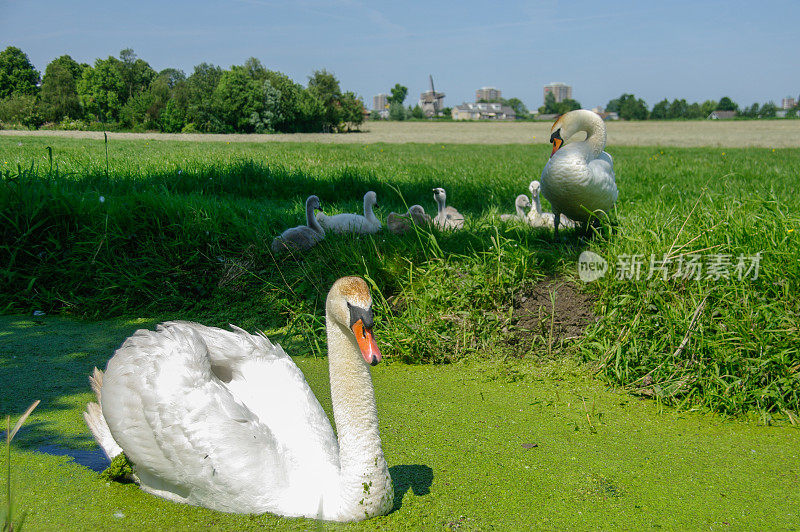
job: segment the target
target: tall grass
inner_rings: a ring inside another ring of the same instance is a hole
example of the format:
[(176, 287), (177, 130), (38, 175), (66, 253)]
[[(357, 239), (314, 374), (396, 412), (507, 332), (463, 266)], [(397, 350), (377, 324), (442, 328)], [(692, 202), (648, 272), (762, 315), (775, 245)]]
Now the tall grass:
[(11, 420), (10, 416), (6, 416), (6, 472), (5, 495), (2, 507), (0, 507), (0, 523), (2, 523), (2, 532), (13, 532), (22, 530), (26, 515), (24, 511), (17, 521), (14, 520), (14, 512), (12, 492), (12, 485), (11, 442), (16, 434), (33, 411), (41, 401), (37, 400), (29, 406), (27, 410), (20, 416), (13, 428), (11, 426)]
[[(755, 409), (768, 420), (774, 413), (791, 417), (800, 405), (800, 303), (800, 246), (796, 173), (800, 170), (800, 150), (612, 148), (621, 192), (615, 229), (586, 242), (570, 232), (565, 240), (554, 243), (547, 231), (497, 223), (495, 214), (513, 210), (513, 200), (539, 172), (547, 157), (547, 146), (508, 146), (244, 144), (123, 141), (109, 147), (110, 179), (106, 179), (102, 143), (48, 139), (53, 148), (51, 165), (44, 140), (17, 142), (4, 137), (0, 142), (0, 278), (8, 289), (0, 292), (0, 309), (6, 312), (41, 310), (91, 317), (142, 314), (200, 319), (219, 326), (229, 323), (279, 330), (277, 339), (297, 352), (324, 353), (323, 305), (326, 291), (335, 278), (348, 274), (364, 275), (372, 285), (379, 309), (376, 327), (389, 357), (409, 362), (447, 362), (469, 356), (556, 356), (565, 354), (546, 342), (536, 342), (522, 354), (506, 339), (515, 326), (510, 306), (522, 285), (546, 276), (574, 276), (579, 252), (590, 248), (614, 265), (623, 255), (664, 256), (691, 252), (762, 256), (759, 279), (700, 280), (616, 279), (614, 272), (584, 288), (596, 295), (600, 322), (566, 352), (588, 361), (607, 379), (668, 403), (705, 406), (734, 415)], [(360, 211), (363, 192), (376, 190), (383, 216), (418, 202), (432, 212), (432, 186), (446, 187), (449, 202), (469, 217), (467, 231), (446, 233), (425, 229), (400, 236), (383, 233), (355, 238), (332, 235), (302, 258), (273, 258), (268, 243), (284, 228), (302, 223), (304, 197), (316, 193), (328, 213)]]

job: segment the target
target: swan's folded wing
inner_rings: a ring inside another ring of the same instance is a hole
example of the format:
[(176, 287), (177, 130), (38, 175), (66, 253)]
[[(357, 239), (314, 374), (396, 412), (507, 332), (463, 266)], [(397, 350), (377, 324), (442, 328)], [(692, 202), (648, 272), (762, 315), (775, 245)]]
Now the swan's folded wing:
[(166, 328), (159, 332), (139, 331), (125, 342), (109, 363), (103, 383), (103, 413), (115, 439), (135, 466), (143, 487), (164, 496), (173, 497), (219, 509), (227, 509), (209, 502), (218, 494), (226, 493), (220, 500), (231, 500), (237, 497), (252, 497), (257, 486), (259, 493), (279, 492), (286, 483), (287, 471), (282, 456), (284, 452), (271, 430), (230, 394), (219, 380), (213, 378), (207, 352), (201, 340), (176, 328)]
[[(618, 194), (611, 158), (606, 152), (602, 152), (601, 157), (589, 162), (588, 166), (597, 194), (603, 194), (607, 196), (612, 204), (616, 201)], [(602, 157), (604, 153), (608, 158)]]
[(189, 334), (198, 335), (207, 349), (213, 372), (225, 383), (226, 388), (254, 414), (261, 423), (268, 427), (278, 443), (291, 449), (293, 453), (305, 455), (304, 460), (311, 462), (318, 460), (331, 465), (338, 464), (338, 445), (328, 417), (299, 369), (279, 344), (273, 344), (264, 334), (251, 334), (231, 324), (232, 331), (185, 322), (168, 322), (164, 327), (179, 328)]

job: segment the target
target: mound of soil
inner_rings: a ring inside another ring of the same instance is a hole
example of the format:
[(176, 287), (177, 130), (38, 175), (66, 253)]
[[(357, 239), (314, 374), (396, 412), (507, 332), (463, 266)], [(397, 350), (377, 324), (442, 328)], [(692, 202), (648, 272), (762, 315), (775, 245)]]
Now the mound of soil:
[(512, 321), (515, 331), (510, 343), (515, 343), (521, 354), (528, 351), (538, 339), (545, 346), (549, 345), (551, 349), (560, 349), (566, 341), (580, 338), (587, 327), (598, 319), (593, 310), (594, 299), (591, 295), (581, 291), (578, 285), (572, 281), (555, 278), (546, 278), (535, 284), (523, 286), (522, 290), (515, 295)]

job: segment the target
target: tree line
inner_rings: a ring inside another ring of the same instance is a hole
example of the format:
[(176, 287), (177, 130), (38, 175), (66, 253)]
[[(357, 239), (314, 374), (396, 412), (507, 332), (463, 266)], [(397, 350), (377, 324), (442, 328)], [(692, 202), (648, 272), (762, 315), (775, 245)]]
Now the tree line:
[(37, 128), (46, 125), (66, 129), (109, 129), (156, 130), (165, 132), (247, 133), (345, 131), (359, 127), (365, 117), (363, 101), (351, 91), (343, 92), (335, 75), (323, 69), (314, 71), (305, 87), (295, 82), (283, 73), (267, 69), (257, 58), (250, 58), (242, 65), (235, 65), (227, 69), (207, 63), (198, 64), (188, 77), (182, 70), (170, 68), (157, 72), (129, 48), (121, 51), (118, 58), (96, 59), (93, 65), (77, 62), (68, 55), (63, 55), (49, 62), (42, 77), (21, 49), (10, 46), (0, 53), (0, 125)]
[[(722, 97), (719, 101), (707, 100), (701, 103), (689, 103), (684, 99), (675, 99), (671, 102), (666, 98), (653, 106), (652, 110), (649, 110), (645, 101), (637, 98), (632, 94), (623, 94), (618, 98), (609, 101), (606, 107), (606, 112), (616, 112), (622, 120), (637, 120), (706, 119), (714, 111), (734, 111), (737, 117), (748, 118), (775, 118), (779, 107), (773, 102), (768, 102), (760, 106), (757, 102), (749, 107), (740, 109), (739, 105), (727, 96)], [(796, 104), (793, 109), (787, 110), (786, 118), (797, 117), (799, 108)]]

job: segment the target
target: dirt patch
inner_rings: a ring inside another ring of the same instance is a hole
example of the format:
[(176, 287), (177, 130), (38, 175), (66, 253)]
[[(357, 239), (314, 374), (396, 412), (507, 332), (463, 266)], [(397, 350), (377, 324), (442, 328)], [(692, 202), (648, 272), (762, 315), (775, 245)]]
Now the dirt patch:
[(580, 338), (587, 327), (598, 319), (593, 310), (594, 300), (592, 296), (581, 291), (578, 285), (572, 281), (555, 278), (546, 278), (535, 284), (525, 286), (515, 295), (512, 319), (514, 332), (510, 342), (515, 344), (522, 354), (531, 349), (535, 344), (539, 344), (551, 352), (562, 348), (566, 342)]

